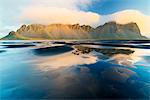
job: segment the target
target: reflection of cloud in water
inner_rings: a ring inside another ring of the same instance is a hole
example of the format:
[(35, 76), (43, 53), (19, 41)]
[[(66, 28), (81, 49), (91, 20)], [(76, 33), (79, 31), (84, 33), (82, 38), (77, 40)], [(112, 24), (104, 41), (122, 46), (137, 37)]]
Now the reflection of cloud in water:
[[(137, 96), (138, 93), (137, 92), (133, 86), (137, 83), (138, 75), (133, 71), (127, 68), (125, 68), (122, 66), (117, 65), (109, 63), (103, 61), (99, 61), (99, 62), (93, 64), (77, 66), (69, 68), (66, 70), (52, 71), (56, 75), (52, 75), (50, 76), (55, 76), (53, 81), (55, 85), (55, 90), (58, 91), (55, 95), (58, 95), (64, 97), (64, 96), (71, 97), (95, 97), (99, 98), (112, 97), (118, 97), (116, 98), (123, 97), (132, 97)], [(128, 93), (131, 89), (132, 93)], [(129, 83), (133, 83), (134, 84), (129, 84)]]
[(50, 57), (39, 58), (33, 61), (33, 63), (37, 65), (42, 71), (45, 71), (56, 70), (60, 68), (74, 66), (78, 65), (87, 64), (95, 63), (97, 61), (97, 57), (91, 55), (83, 54), (79, 55), (75, 55), (70, 52), (66, 53), (63, 54)]
[[(133, 60), (131, 55), (117, 54), (119, 55), (116, 55), (109, 59), (107, 61), (121, 65), (127, 66), (132, 68), (136, 68), (136, 67), (132, 65), (135, 63), (135, 60)], [(136, 58), (136, 60), (137, 60), (137, 59)]]
[(133, 49), (137, 52), (133, 53), (135, 54), (133, 55), (140, 56), (150, 55), (150, 50), (148, 49)]
[(150, 54), (150, 51), (146, 49), (142, 50), (144, 49), (131, 49), (135, 51), (133, 54), (127, 55), (123, 54), (119, 54), (115, 55), (109, 59), (107, 61), (121, 65), (127, 66), (132, 68), (136, 68), (135, 64), (136, 65), (139, 65), (144, 64), (145, 66), (146, 61), (149, 66), (149, 62), (148, 59), (144, 59), (147, 58), (145, 56)]
[(134, 63), (132, 64), (137, 65), (139, 65), (144, 67), (145, 66), (150, 66), (150, 65), (149, 61), (150, 63), (149, 58), (147, 55), (150, 55), (150, 50), (148, 49), (134, 49), (136, 52), (131, 55), (132, 59), (132, 60)]
[(104, 79), (107, 79), (112, 81), (123, 82), (123, 83), (127, 81), (130, 77), (135, 76), (137, 76), (137, 74), (131, 70), (130, 70), (126, 68), (116, 67), (112, 67), (110, 68), (109, 68), (102, 72), (102, 77), (103, 75)]

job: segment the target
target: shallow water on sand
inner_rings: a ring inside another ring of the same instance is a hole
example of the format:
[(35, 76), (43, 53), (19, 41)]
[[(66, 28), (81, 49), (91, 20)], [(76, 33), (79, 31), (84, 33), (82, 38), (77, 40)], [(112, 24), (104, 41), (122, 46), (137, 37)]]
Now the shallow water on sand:
[(146, 99), (150, 99), (150, 42), (130, 41), (120, 41), (118, 44), (118, 41), (97, 41), (93, 42), (73, 41), (65, 41), (61, 42), (55, 41), (11, 41), (1, 41), (0, 44), (0, 99), (38, 99), (61, 98), (111, 98)]

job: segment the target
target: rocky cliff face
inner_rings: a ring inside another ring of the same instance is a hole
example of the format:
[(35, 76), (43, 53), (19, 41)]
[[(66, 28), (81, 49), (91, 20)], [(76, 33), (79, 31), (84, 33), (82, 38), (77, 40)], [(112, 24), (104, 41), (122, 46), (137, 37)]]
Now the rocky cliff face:
[(8, 36), (7, 36), (2, 39), (101, 39), (105, 40), (112, 39), (141, 39), (143, 38), (140, 33), (140, 31), (136, 23), (131, 23), (123, 25), (119, 24), (118, 24), (115, 22), (110, 22), (108, 23), (107, 23), (102, 26), (100, 26), (96, 28), (92, 28), (91, 26), (87, 25), (83, 25), (81, 26), (78, 24), (71, 25), (67, 24), (66, 25), (62, 24), (40, 25), (42, 24), (23, 25), (22, 25), (20, 29), (19, 29), (15, 32), (10, 32)]
[(139, 39), (143, 38), (143, 37), (140, 32), (140, 30), (137, 24), (135, 23), (130, 23), (122, 25), (123, 24), (118, 24), (115, 22), (110, 22), (108, 23), (107, 23), (102, 26), (97, 27), (94, 31), (94, 38), (99, 37), (97, 38), (106, 39)]

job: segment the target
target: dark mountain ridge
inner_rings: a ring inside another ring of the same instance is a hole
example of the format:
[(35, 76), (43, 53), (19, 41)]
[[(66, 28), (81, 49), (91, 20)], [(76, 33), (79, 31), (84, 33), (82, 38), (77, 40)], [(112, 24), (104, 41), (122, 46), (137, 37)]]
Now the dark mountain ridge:
[(76, 24), (72, 25), (68, 24), (56, 24), (44, 25), (40, 24), (22, 25), (16, 32), (12, 31), (5, 37), (1, 39), (8, 40), (36, 40), (41, 39), (39, 40), (50, 39), (50, 40), (57, 39), (90, 39), (109, 40), (139, 40), (146, 39), (146, 38), (142, 36), (139, 28), (137, 24), (135, 23), (122, 24), (118, 24), (115, 22), (108, 22), (101, 26), (99, 26), (96, 28), (94, 28), (88, 25), (82, 25)]

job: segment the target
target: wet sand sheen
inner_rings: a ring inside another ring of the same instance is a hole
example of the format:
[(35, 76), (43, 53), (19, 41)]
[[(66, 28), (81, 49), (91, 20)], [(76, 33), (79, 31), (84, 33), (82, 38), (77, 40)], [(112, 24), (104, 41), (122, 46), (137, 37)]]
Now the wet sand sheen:
[(88, 64), (95, 63), (97, 61), (97, 57), (90, 55), (85, 54), (77, 55), (76, 55), (72, 53), (74, 51), (70, 51), (72, 52), (69, 52), (53, 56), (49, 57), (40, 58), (35, 60), (33, 60), (33, 63), (37, 65), (42, 71), (46, 71), (57, 70), (55, 69), (70, 67), (79, 65)]
[(13, 48), (9, 51), (8, 48), (1, 48), (10, 52), (8, 53), (3, 52), (0, 59), (3, 60), (0, 64), (1, 65), (0, 74), (3, 76), (0, 90), (1, 91), (0, 96), (3, 99), (37, 99), (48, 99), (52, 98), (56, 99), (65, 98), (69, 99), (72, 98), (78, 99), (79, 98), (91, 98), (93, 99), (98, 98), (102, 99), (113, 98), (127, 98), (125, 99), (134, 98), (132, 99), (143, 98), (141, 99), (149, 98), (148, 92), (150, 84), (150, 79), (148, 78), (150, 70), (149, 66), (150, 64), (149, 60), (150, 54), (149, 50), (136, 48), (138, 49), (123, 48), (113, 47), (105, 48), (101, 46), (96, 48), (88, 46), (84, 47), (83, 45), (77, 44), (81, 47), (75, 49), (74, 45), (67, 45), (65, 44), (62, 46), (59, 45), (53, 46), (45, 43), (39, 44), (31, 48), (25, 47), (24, 48), (20, 47)]

